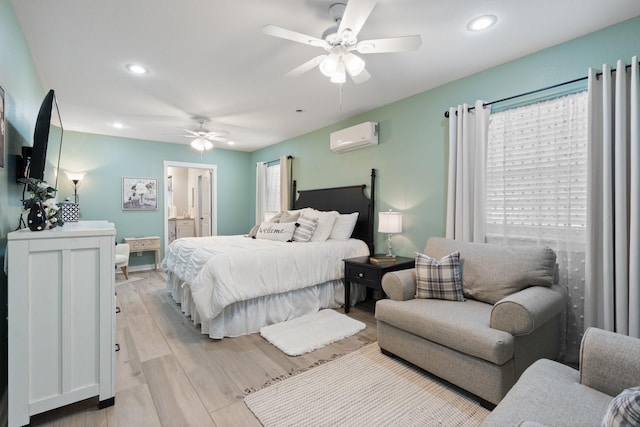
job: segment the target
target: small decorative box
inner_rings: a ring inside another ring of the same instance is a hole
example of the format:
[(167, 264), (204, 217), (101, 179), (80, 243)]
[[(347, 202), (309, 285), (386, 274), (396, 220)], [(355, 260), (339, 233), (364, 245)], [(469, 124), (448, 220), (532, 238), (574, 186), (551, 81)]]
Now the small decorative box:
[(79, 211), (79, 205), (75, 203), (69, 202), (61, 202), (60, 204), (62, 211), (62, 218), (63, 222), (75, 222), (79, 221), (80, 212)]

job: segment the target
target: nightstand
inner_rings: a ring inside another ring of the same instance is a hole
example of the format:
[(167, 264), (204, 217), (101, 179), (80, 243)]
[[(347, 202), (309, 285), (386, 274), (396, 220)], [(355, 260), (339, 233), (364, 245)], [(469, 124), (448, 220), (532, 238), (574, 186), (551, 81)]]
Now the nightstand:
[(349, 313), (350, 303), (350, 283), (356, 283), (380, 291), (384, 294), (381, 284), (382, 277), (388, 272), (413, 268), (415, 267), (415, 258), (396, 257), (395, 261), (379, 264), (372, 264), (369, 260), (370, 256), (359, 257), (344, 259), (345, 267), (345, 313)]

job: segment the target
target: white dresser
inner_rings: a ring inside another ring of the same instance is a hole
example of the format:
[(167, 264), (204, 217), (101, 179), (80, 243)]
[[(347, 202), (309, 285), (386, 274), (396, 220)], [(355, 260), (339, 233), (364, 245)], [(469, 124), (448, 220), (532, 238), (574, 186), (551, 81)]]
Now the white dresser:
[(114, 249), (116, 231), (114, 225), (105, 221), (80, 221), (49, 230), (33, 232), (25, 228), (8, 234), (8, 359), (9, 427), (29, 424), (30, 416), (98, 395), (100, 408), (112, 405), (114, 401), (115, 320)]

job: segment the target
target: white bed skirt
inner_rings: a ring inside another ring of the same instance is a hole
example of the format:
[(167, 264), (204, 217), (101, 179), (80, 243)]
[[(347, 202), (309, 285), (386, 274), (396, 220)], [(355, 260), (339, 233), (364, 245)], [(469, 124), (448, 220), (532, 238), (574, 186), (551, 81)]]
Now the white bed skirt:
[[(214, 339), (220, 339), (224, 337), (234, 337), (257, 332), (264, 326), (281, 322), (319, 311), (326, 308), (336, 308), (344, 305), (344, 287), (342, 279), (326, 282), (322, 284), (289, 292), (266, 296), (250, 300), (237, 302), (225, 308), (222, 313), (208, 322), (202, 323), (192, 299), (189, 285), (184, 282), (171, 272), (167, 272), (167, 283), (166, 287), (175, 301), (181, 305), (181, 309), (184, 314), (192, 319), (195, 325), (200, 325), (202, 333)], [(351, 284), (351, 305), (366, 299), (366, 288), (363, 286)]]

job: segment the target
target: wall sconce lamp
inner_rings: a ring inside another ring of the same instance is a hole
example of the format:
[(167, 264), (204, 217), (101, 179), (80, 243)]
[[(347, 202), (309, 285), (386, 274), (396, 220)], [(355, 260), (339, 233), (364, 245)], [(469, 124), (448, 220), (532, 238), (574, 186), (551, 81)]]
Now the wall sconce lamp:
[(66, 176), (71, 180), (74, 185), (74, 203), (78, 204), (77, 186), (79, 182), (84, 178), (85, 172), (75, 172), (65, 171)]
[(391, 235), (393, 234), (402, 232), (402, 214), (398, 212), (393, 212), (390, 210), (387, 212), (379, 212), (379, 219), (378, 232), (383, 233), (388, 233), (387, 245), (388, 249), (387, 256), (390, 257), (395, 257), (392, 251)]

